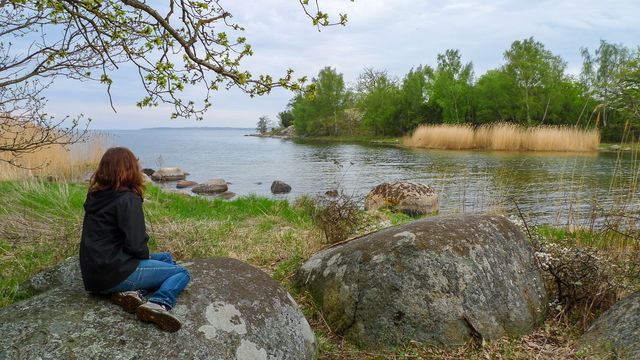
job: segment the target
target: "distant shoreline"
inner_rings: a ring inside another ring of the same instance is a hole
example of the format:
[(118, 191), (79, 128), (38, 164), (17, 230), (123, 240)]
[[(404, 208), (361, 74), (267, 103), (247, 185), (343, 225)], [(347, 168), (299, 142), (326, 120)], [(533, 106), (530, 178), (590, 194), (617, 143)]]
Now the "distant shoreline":
[(128, 129), (91, 129), (88, 131), (99, 132), (122, 131), (131, 131), (152, 130), (252, 130), (252, 131), (256, 129), (249, 127), (190, 127), (152, 127), (150, 128)]
[[(153, 127), (151, 128), (142, 128), (137, 130), (254, 130), (253, 128), (233, 127)], [(121, 130), (125, 130), (127, 129), (123, 129)]]

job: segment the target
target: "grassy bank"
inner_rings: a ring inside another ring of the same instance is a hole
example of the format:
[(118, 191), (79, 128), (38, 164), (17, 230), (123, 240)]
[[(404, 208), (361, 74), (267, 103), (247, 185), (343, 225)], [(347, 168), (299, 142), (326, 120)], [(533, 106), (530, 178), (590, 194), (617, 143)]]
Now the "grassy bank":
[[(254, 197), (245, 197), (229, 202), (218, 199), (207, 199), (163, 191), (151, 186), (145, 197), (144, 206), (152, 251), (169, 251), (182, 259), (209, 256), (233, 257), (250, 263), (270, 273), (282, 272), (282, 268), (292, 267), (299, 264), (321, 245), (321, 234), (311, 223), (309, 216), (301, 210), (297, 210), (286, 202)], [(0, 193), (5, 194), (0, 200), (0, 221), (3, 225), (0, 231), (0, 306), (5, 306), (17, 299), (16, 288), (17, 284), (43, 269), (72, 255), (77, 254), (86, 189), (84, 184), (31, 182), (0, 182)]]
[[(548, 320), (532, 334), (521, 338), (506, 338), (484, 343), (470, 343), (459, 348), (444, 350), (433, 349), (414, 343), (387, 353), (375, 353), (355, 348), (330, 329), (308, 295), (294, 290), (289, 276), (310, 256), (326, 245), (323, 235), (309, 214), (307, 201), (288, 202), (256, 197), (245, 197), (232, 201), (209, 199), (162, 191), (155, 187), (150, 187), (145, 197), (144, 206), (152, 251), (169, 251), (181, 259), (214, 256), (234, 257), (261, 268), (288, 289), (298, 302), (317, 335), (321, 359), (532, 359), (579, 359), (583, 356), (575, 351), (575, 341), (591, 320), (620, 296), (639, 287), (622, 271), (633, 253), (637, 254), (638, 244), (634, 236), (621, 236), (614, 233), (571, 232), (547, 227), (529, 228), (541, 252), (550, 253), (552, 261), (545, 266), (568, 269), (573, 273), (575, 251), (588, 253), (605, 260), (594, 264), (600, 276), (568, 290), (589, 295), (590, 302), (577, 301), (554, 307)], [(0, 182), (0, 221), (3, 225), (0, 230), (0, 308), (22, 299), (16, 290), (18, 284), (40, 271), (70, 256), (77, 254), (86, 188), (85, 184), (25, 182)], [(407, 216), (382, 213), (363, 216), (362, 232), (384, 223), (397, 224), (411, 220)], [(582, 265), (585, 258), (577, 258)]]

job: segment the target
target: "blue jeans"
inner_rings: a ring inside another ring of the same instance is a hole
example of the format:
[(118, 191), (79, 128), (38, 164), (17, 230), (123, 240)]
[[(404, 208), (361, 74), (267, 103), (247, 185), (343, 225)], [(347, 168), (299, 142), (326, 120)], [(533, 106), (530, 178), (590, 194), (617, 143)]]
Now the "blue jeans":
[(150, 260), (141, 260), (135, 271), (124, 281), (108, 290), (109, 293), (135, 290), (151, 291), (156, 290), (148, 300), (157, 303), (173, 308), (177, 297), (187, 285), (190, 280), (190, 274), (186, 268), (175, 265), (175, 262), (169, 253), (157, 253), (150, 255)]

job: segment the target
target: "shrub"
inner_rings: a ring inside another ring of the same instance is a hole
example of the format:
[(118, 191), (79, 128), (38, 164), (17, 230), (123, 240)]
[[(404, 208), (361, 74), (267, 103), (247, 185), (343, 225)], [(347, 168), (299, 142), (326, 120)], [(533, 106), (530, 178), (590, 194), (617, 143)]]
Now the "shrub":
[[(539, 266), (543, 272), (546, 287), (550, 294), (550, 303), (551, 311), (558, 319), (569, 321), (584, 331), (598, 315), (605, 311), (625, 294), (640, 288), (638, 274), (640, 263), (637, 251), (622, 251), (614, 248), (600, 249), (582, 244), (568, 232), (556, 229), (552, 234), (547, 228), (543, 233), (539, 227), (530, 226), (524, 227), (523, 221), (511, 219), (517, 224), (522, 226), (531, 239)], [(607, 234), (592, 233), (592, 236), (606, 237)]]
[(294, 207), (303, 210), (309, 214), (315, 223), (323, 233), (327, 242), (332, 244), (345, 239), (354, 234), (361, 226), (364, 220), (363, 216), (358, 204), (353, 198), (341, 191), (336, 191), (328, 192), (324, 195), (319, 195), (315, 198), (303, 197), (299, 198), (294, 205)]

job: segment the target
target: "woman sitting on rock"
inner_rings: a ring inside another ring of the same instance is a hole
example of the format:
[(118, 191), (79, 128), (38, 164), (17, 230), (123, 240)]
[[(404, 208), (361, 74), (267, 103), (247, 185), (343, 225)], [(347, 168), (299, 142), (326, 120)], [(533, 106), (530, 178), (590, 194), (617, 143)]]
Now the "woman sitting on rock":
[[(84, 204), (85, 213), (80, 248), (80, 263), (85, 289), (93, 293), (110, 295), (113, 302), (123, 307), (127, 312), (134, 313), (143, 321), (156, 323), (163, 331), (178, 331), (182, 323), (168, 311), (174, 306), (177, 297), (190, 280), (190, 273), (184, 268), (176, 265), (169, 253), (149, 254), (148, 242), (142, 205), (145, 187), (137, 159), (129, 149), (121, 147), (107, 149), (103, 156), (96, 171), (91, 179), (86, 200)], [(155, 290), (152, 296), (145, 302), (145, 292)]]

